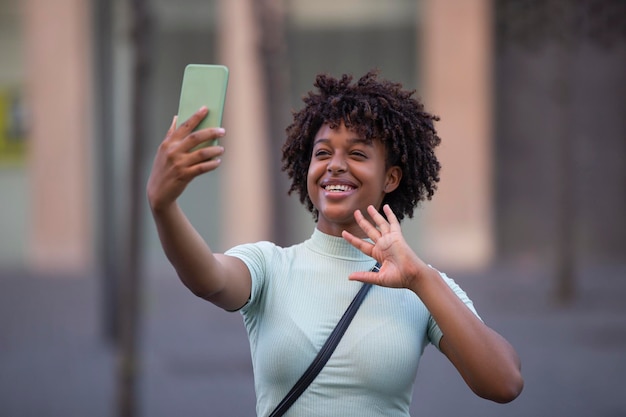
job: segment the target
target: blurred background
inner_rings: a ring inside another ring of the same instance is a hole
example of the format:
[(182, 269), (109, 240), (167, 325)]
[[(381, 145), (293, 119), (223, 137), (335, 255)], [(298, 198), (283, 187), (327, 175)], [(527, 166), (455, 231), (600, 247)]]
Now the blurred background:
[(224, 313), (186, 291), (163, 255), (145, 200), (145, 186), (154, 154), (177, 110), (184, 67), (191, 62), (229, 65), (230, 77), (224, 123), (226, 155), (221, 169), (197, 179), (180, 199), (184, 211), (212, 248), (220, 252), (238, 243), (268, 239), (287, 246), (307, 238), (315, 227), (310, 215), (288, 191), (280, 160), (285, 127), (318, 73), (362, 75), (371, 68), (412, 90), (441, 121), (436, 125), (443, 142), (438, 151), (443, 168), (438, 193), (402, 224), (406, 237), (423, 259), (449, 274), (468, 292), (485, 321), (510, 340), (520, 353), (527, 385), (521, 397), (509, 405), (496, 405), (474, 397), (450, 364), (433, 348), (427, 349), (416, 381), (412, 416), (626, 416), (623, 376), (626, 369), (626, 4), (624, 0), (181, 0), (0, 0), (0, 416), (154, 416), (183, 415), (254, 416), (254, 392), (248, 346), (240, 315)]

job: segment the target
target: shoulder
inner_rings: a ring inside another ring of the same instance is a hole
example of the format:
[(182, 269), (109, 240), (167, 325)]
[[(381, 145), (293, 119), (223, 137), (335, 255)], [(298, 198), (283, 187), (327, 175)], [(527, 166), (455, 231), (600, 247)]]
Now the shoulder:
[(268, 275), (280, 275), (284, 268), (293, 263), (295, 259), (302, 258), (302, 256), (298, 256), (304, 247), (303, 243), (287, 247), (282, 247), (270, 241), (260, 241), (258, 242), (238, 245), (226, 251), (225, 255), (238, 258), (246, 265), (250, 272), (253, 279), (258, 278), (262, 278)]
[(257, 241), (259, 242), (241, 244), (233, 247), (225, 252), (225, 254), (230, 256), (247, 255), (255, 254), (270, 253), (278, 251), (283, 249), (274, 243), (269, 241)]
[(225, 252), (225, 255), (232, 256), (242, 259), (245, 262), (269, 263), (276, 260), (289, 256), (295, 252), (302, 246), (302, 243), (287, 247), (282, 247), (270, 241), (259, 241), (252, 243), (248, 243), (235, 246)]
[(472, 300), (470, 299), (468, 295), (455, 280), (451, 278), (446, 274), (440, 271), (435, 268), (432, 268), (437, 271), (440, 276), (460, 299), (476, 314), (476, 310), (474, 308)]

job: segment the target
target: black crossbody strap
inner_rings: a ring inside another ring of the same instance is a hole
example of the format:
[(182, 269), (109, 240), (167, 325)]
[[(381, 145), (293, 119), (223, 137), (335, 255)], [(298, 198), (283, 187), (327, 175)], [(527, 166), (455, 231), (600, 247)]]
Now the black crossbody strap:
[[(328, 361), (347, 329), (357, 311), (372, 285), (364, 283), (354, 298), (334, 329), (308, 368), (297, 382), (269, 416), (270, 417), (278, 417), (283, 415), (293, 404), (306, 389), (319, 373)], [(379, 272), (380, 264), (377, 263), (370, 271)]]

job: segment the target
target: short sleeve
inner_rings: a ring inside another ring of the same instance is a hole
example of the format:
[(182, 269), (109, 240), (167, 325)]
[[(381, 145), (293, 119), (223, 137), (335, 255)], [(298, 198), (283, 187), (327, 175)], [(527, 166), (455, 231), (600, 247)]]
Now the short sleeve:
[[(438, 271), (441, 277), (448, 285), (459, 298), (478, 318), (482, 320), (478, 314), (472, 302), (467, 295), (455, 281), (447, 276), (446, 274)], [(439, 349), (439, 344), (443, 334), (437, 323), (436, 323), (432, 315), (429, 317), (428, 332), (428, 336), (431, 343)]]
[(226, 255), (236, 257), (243, 261), (250, 273), (251, 277), (251, 291), (250, 298), (246, 304), (240, 310), (242, 312), (249, 309), (251, 306), (256, 304), (261, 297), (265, 284), (266, 272), (268, 269), (268, 263), (275, 246), (272, 242), (263, 241), (255, 243), (239, 245), (232, 248), (225, 252)]

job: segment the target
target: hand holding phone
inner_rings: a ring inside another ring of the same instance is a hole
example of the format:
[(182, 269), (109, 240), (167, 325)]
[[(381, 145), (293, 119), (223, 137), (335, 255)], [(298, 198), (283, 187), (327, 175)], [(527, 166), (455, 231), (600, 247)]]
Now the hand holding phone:
[[(194, 131), (210, 127), (221, 127), (227, 88), (229, 73), (227, 66), (219, 65), (189, 64), (185, 68), (181, 90), (177, 122), (177, 128), (191, 117), (200, 107), (205, 106), (209, 109), (209, 113), (194, 129)], [(203, 146), (215, 145), (217, 140), (200, 145)]]

